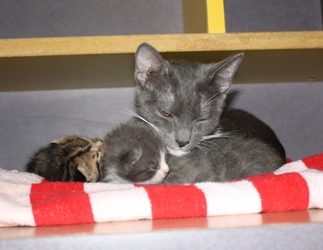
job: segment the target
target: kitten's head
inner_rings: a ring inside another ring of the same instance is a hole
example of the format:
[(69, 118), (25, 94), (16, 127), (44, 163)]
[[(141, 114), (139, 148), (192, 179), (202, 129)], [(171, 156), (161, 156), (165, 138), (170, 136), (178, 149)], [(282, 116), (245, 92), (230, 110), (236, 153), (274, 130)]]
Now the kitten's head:
[(104, 145), (106, 152), (104, 159), (104, 166), (101, 181), (112, 183), (130, 183), (153, 184), (161, 183), (166, 176), (169, 170), (168, 166), (165, 161), (165, 148), (161, 142), (160, 138), (145, 123), (143, 127), (138, 127), (132, 124), (124, 124), (110, 132), (104, 139)]
[(101, 167), (102, 167), (104, 151), (103, 144), (102, 140), (92, 139), (82, 136), (66, 136), (52, 142), (49, 147), (55, 152), (55, 157), (61, 157), (61, 161), (64, 161), (63, 164), (68, 172), (69, 173), (65, 175), (67, 179), (61, 181), (76, 181), (91, 182), (95, 182), (99, 181), (100, 177)]
[(138, 114), (157, 127), (166, 144), (168, 151), (174, 155), (181, 155), (189, 152), (194, 148), (202, 141), (204, 136), (214, 133), (218, 125), (224, 106), (226, 96), (230, 88), (233, 76), (239, 65), (243, 57), (242, 53), (229, 58), (218, 63), (208, 64), (204, 64), (195, 62), (177, 61), (166, 61), (161, 56), (152, 46), (145, 43), (139, 46), (136, 53), (135, 77), (137, 84), (135, 100), (135, 107)]

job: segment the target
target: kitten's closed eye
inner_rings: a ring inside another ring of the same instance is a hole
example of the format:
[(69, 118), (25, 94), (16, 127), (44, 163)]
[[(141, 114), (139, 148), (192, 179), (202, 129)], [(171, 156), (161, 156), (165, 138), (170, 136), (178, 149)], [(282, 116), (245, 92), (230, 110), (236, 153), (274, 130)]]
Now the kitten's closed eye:
[(94, 159), (98, 159), (99, 157), (99, 152), (91, 152), (93, 160)]
[(142, 154), (142, 152), (141, 148), (137, 149), (136, 147), (135, 149), (124, 152), (120, 155), (120, 160), (124, 167), (124, 170), (127, 171), (129, 170), (131, 166), (137, 162), (140, 158)]
[(158, 161), (154, 160), (156, 161), (151, 161), (149, 164), (149, 169), (152, 171), (157, 171), (160, 167)]

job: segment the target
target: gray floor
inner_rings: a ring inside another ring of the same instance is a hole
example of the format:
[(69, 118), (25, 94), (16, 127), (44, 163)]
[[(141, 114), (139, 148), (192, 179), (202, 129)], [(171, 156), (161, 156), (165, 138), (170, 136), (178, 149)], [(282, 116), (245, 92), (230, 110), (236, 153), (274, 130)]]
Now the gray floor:
[(87, 249), (106, 250), (124, 250), (128, 249), (135, 250), (150, 249), (161, 250), (166, 249), (171, 250), (204, 249), (202, 250), (225, 249), (237, 250), (246, 249), (262, 250), (291, 249), (298, 249), (315, 250), (322, 249), (323, 245), (321, 238), (323, 231), (323, 224), (293, 224), (287, 225), (240, 228), (196, 230), (172, 230), (168, 231), (158, 230), (146, 233), (139, 233), (100, 235), (81, 235), (57, 237), (36, 237), (20, 240), (22, 239), (4, 240), (0, 241), (0, 249), (44, 249), (48, 250), (60, 249), (59, 246), (64, 246), (64, 249), (74, 249), (83, 250)]

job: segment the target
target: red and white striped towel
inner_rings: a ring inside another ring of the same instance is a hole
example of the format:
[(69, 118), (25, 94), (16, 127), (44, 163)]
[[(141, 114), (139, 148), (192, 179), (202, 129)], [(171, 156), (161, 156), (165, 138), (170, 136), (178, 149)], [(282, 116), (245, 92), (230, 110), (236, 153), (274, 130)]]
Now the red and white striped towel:
[(19, 226), (38, 226), (61, 225), (101, 222), (149, 219), (198, 217), (222, 215), (243, 214), (266, 212), (276, 212), (296, 210), (304, 210), (312, 208), (323, 208), (323, 154), (321, 154), (286, 164), (273, 173), (254, 176), (244, 180), (222, 183), (213, 183), (209, 182), (183, 185), (144, 185), (93, 183), (73, 183), (49, 182), (34, 174), (0, 169), (0, 227)]

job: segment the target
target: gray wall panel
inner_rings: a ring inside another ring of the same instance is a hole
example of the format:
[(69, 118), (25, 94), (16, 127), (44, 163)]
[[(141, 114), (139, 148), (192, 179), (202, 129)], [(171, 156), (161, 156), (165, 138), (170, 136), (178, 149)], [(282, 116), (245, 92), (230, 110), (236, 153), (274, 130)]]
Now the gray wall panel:
[(227, 32), (245, 32), (268, 31), (292, 31), (315, 30), (322, 30), (322, 25), (321, 0), (269, 0), (271, 1), (263, 0), (225, 0), (225, 6), (226, 24)]
[(112, 0), (58, 0), (54, 1), (48, 0), (22, 0), (18, 1), (6, 0), (0, 0), (0, 38), (43, 37), (82, 36), (112, 35), (131, 34), (183, 33), (181, 0), (157, 0), (153, 1), (137, 0), (124, 0), (120, 1)]

